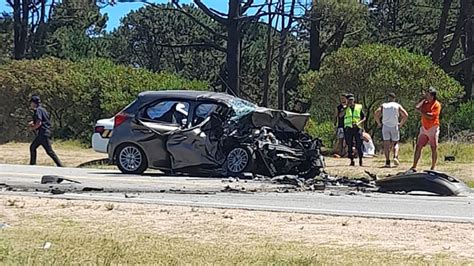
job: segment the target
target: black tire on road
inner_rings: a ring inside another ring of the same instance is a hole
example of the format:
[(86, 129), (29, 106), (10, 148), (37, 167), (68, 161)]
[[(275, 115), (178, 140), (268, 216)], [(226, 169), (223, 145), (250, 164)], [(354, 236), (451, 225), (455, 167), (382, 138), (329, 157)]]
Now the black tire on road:
[(147, 158), (145, 154), (141, 148), (136, 145), (129, 143), (127, 143), (122, 145), (117, 149), (116, 156), (115, 160), (118, 167), (122, 173), (127, 174), (142, 174), (148, 167)]

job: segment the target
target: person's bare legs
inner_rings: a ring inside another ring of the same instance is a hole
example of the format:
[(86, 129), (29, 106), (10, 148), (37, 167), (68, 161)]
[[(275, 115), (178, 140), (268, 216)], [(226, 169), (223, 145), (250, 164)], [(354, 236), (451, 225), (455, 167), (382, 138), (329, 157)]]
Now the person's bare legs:
[(383, 141), (384, 145), (384, 153), (386, 161), (385, 166), (390, 166), (390, 153), (391, 141), (389, 140), (385, 140)]
[(393, 148), (393, 157), (394, 165), (397, 166), (399, 165), (398, 155), (399, 153), (399, 148), (398, 141), (392, 141), (391, 144)]
[(431, 149), (432, 157), (431, 170), (435, 170), (438, 156), (437, 151), (437, 145), (430, 145)]
[(397, 158), (398, 160), (399, 152), (399, 146), (398, 141), (394, 141), (392, 142), (393, 146), (394, 154), (394, 158)]
[(413, 165), (412, 165), (411, 169), (416, 170), (419, 160), (421, 156), (421, 152), (424, 146), (428, 143), (429, 139), (427, 135), (423, 134), (419, 134), (418, 139), (416, 146), (414, 157)]
[(415, 151), (413, 164), (411, 168), (411, 169), (416, 170), (417, 166), (418, 163), (421, 156), (421, 153), (423, 146), (422, 146), (418, 144), (417, 143)]

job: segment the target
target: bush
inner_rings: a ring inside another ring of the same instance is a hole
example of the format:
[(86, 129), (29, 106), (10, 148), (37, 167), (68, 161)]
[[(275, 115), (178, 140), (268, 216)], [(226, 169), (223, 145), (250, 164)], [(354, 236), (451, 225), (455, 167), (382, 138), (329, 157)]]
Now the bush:
[(88, 141), (94, 124), (98, 119), (112, 116), (136, 97), (139, 92), (147, 90), (182, 89), (194, 89), (201, 90), (207, 88), (207, 84), (203, 82), (185, 80), (174, 75), (163, 73), (157, 74), (145, 70), (116, 65), (107, 60), (96, 59), (74, 62), (51, 58), (32, 60), (12, 61), (0, 66), (0, 123), (1, 134), (0, 143), (13, 140), (25, 140), (29, 137), (26, 128), (26, 123), (30, 120), (31, 112), (28, 101), (32, 94), (39, 94), (50, 114), (54, 127), (54, 136), (63, 139), (79, 139), (83, 141)]
[(335, 134), (334, 127), (333, 123), (329, 122), (318, 123), (312, 118), (310, 118), (306, 126), (305, 131), (313, 137), (316, 137), (321, 139), (325, 147), (331, 149), (335, 140), (336, 135)]
[(326, 58), (319, 72), (310, 72), (301, 76), (301, 83), (300, 98), (305, 98), (312, 101), (311, 113), (320, 121), (330, 121), (335, 109), (339, 102), (339, 95), (345, 92), (354, 94), (357, 101), (363, 105), (368, 119), (366, 126), (371, 135), (375, 134), (376, 125), (373, 116), (374, 112), (386, 98), (388, 92), (395, 92), (400, 102), (410, 114), (409, 122), (404, 130), (403, 138), (415, 137), (418, 131), (420, 117), (414, 110), (415, 103), (420, 100), (422, 92), (430, 86), (436, 86), (441, 103), (445, 106), (454, 101), (462, 94), (463, 90), (460, 84), (431, 62), (429, 58), (411, 53), (406, 50), (383, 45), (363, 45), (359, 47), (341, 49)]

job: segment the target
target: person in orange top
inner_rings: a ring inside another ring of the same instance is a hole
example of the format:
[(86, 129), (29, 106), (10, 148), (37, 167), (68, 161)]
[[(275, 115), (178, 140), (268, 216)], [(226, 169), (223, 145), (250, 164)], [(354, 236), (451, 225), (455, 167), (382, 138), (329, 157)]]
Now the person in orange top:
[(421, 119), (422, 125), (420, 128), (420, 132), (418, 136), (418, 139), (414, 156), (414, 161), (412, 166), (410, 170), (416, 173), (416, 168), (419, 160), (421, 156), (421, 152), (424, 146), (429, 143), (431, 148), (432, 156), (431, 170), (435, 170), (437, 159), (437, 151), (439, 135), (439, 128), (440, 122), (439, 118), (441, 110), (441, 103), (437, 99), (437, 92), (435, 88), (431, 87), (425, 92), (424, 99), (417, 104), (416, 108), (421, 114)]

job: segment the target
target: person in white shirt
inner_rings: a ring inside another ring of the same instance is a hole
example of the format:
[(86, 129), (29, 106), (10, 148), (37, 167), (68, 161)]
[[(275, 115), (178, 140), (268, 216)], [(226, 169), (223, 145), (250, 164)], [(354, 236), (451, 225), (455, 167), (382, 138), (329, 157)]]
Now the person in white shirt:
[(406, 122), (408, 118), (408, 113), (400, 104), (396, 102), (396, 95), (393, 93), (388, 93), (388, 102), (382, 104), (375, 112), (374, 116), (379, 128), (382, 128), (382, 133), (384, 144), (384, 152), (386, 160), (385, 167), (391, 167), (390, 163), (390, 152), (393, 146), (394, 154), (393, 160), (395, 166), (399, 166), (398, 154), (399, 150), (398, 147), (398, 143), (400, 139), (400, 129)]

